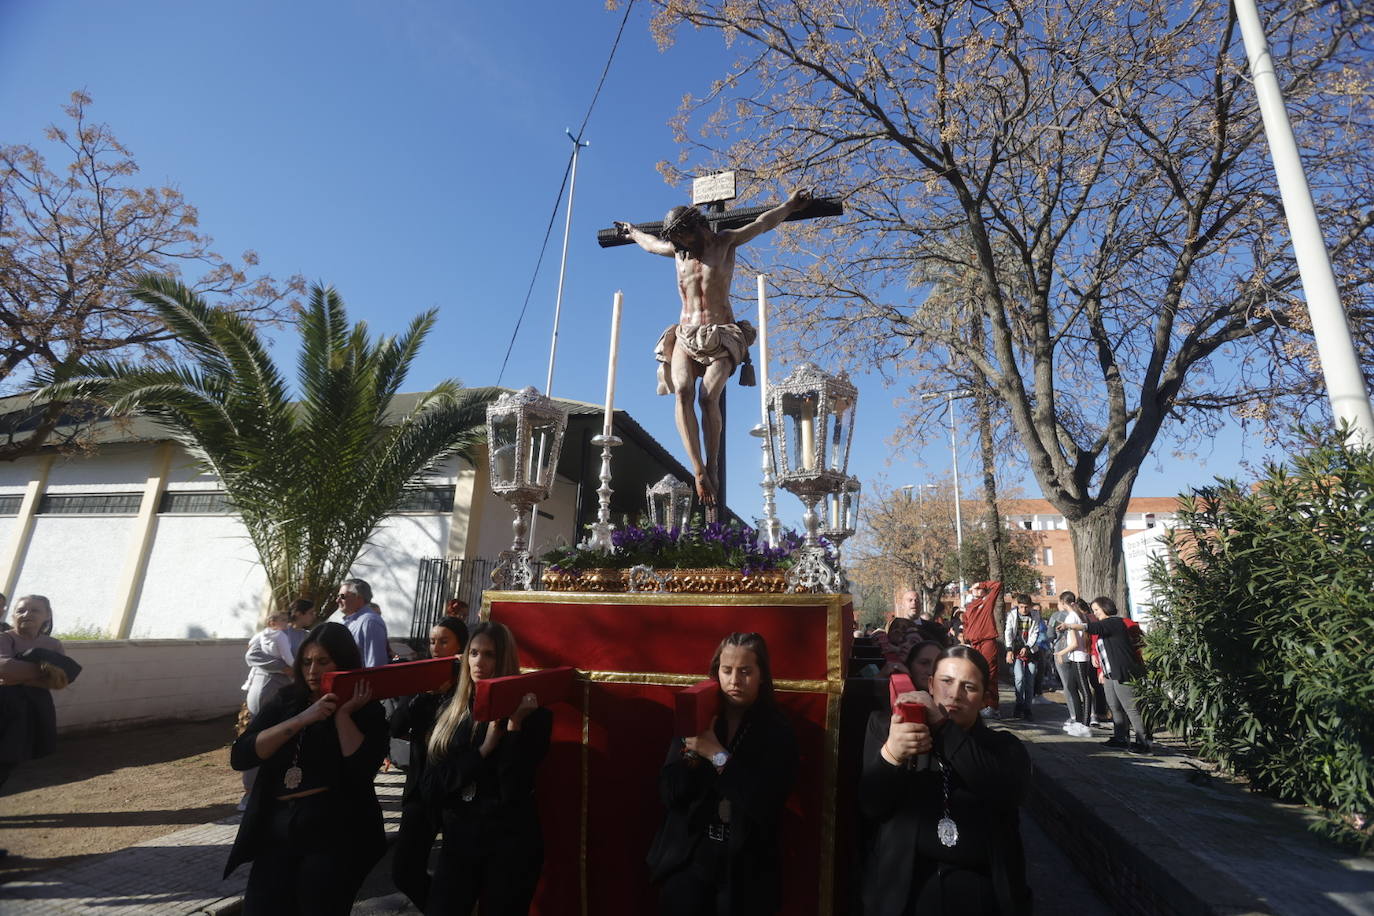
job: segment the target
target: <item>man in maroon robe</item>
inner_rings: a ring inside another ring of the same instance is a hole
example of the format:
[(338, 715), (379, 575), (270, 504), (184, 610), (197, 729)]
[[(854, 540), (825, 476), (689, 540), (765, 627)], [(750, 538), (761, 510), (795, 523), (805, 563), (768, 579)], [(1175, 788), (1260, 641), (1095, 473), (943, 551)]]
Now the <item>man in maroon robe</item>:
[(964, 615), (964, 641), (982, 655), (988, 662), (990, 688), (987, 692), (987, 706), (992, 716), (1000, 717), (998, 689), (998, 629), (994, 610), (1002, 589), (1001, 581), (987, 581), (974, 584), (971, 590), (972, 600), (967, 604)]

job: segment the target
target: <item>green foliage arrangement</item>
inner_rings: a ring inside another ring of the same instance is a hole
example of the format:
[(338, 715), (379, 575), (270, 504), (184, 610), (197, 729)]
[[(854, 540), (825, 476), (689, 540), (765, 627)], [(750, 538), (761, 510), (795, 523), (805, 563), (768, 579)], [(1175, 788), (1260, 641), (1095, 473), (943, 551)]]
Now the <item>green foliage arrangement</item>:
[(1151, 574), (1159, 600), (1145, 650), (1150, 670), (1139, 699), (1146, 717), (1197, 744), (1201, 755), (1248, 779), (1256, 789), (1322, 809), (1326, 832), (1367, 850), (1374, 847), (1369, 821), (1374, 811), (1374, 678), (1370, 674), (1374, 628), (1374, 449), (1360, 449), (1341, 440), (1324, 442), (1285, 466), (1271, 465), (1254, 488), (1228, 480), (1185, 497), (1171, 541), (1172, 569), (1159, 561)]

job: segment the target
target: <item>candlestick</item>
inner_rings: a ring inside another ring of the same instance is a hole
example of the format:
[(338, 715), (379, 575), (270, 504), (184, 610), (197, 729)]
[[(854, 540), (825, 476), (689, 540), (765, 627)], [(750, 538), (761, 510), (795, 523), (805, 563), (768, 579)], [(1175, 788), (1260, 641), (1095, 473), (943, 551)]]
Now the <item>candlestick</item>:
[(617, 290), (614, 295), (609, 359), (602, 435), (610, 438), (613, 434), (614, 395), (618, 355), (618, 346), (623, 297), (622, 291)]

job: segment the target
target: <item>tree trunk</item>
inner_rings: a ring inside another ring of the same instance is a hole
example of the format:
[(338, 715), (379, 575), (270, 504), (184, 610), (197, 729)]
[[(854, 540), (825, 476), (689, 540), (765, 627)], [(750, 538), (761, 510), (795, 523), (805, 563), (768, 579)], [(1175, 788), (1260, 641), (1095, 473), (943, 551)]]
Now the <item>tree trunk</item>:
[(1123, 613), (1127, 613), (1125, 575), (1122, 542), (1122, 526), (1128, 498), (1123, 496), (1106, 502), (1081, 518), (1067, 520), (1077, 568), (1078, 595), (1089, 602), (1100, 596), (1111, 596)]
[(997, 502), (997, 493), (994, 444), (991, 419), (990, 391), (985, 380), (979, 372), (975, 401), (979, 431), (984, 500), (986, 509), (988, 579), (999, 582), (1003, 577), (1003, 562), (1006, 538), (1004, 526)]

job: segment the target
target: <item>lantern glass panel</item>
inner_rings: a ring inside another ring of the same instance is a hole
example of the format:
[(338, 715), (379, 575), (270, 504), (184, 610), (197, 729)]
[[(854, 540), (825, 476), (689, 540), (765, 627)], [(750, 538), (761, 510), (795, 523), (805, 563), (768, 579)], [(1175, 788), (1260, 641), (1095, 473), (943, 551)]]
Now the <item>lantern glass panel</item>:
[(518, 416), (513, 412), (507, 415), (497, 416), (491, 423), (491, 446), (493, 482), (499, 485), (516, 485), (516, 460), (518, 437)]
[(831, 403), (832, 409), (831, 438), (828, 453), (828, 468), (842, 472), (846, 469), (848, 455), (847, 452), (850, 440), (850, 426), (853, 416), (854, 399), (846, 397), (837, 397)]
[(672, 501), (672, 495), (667, 492), (650, 492), (651, 521), (654, 525), (665, 526), (669, 524)]
[(783, 394), (782, 406), (787, 434), (786, 450), (789, 458), (796, 459), (789, 462), (791, 471), (812, 471), (816, 470), (818, 441), (817, 434), (817, 416), (818, 394), (813, 391), (796, 394)]
[(527, 481), (546, 490), (551, 487), (554, 467), (557, 457), (554, 446), (559, 434), (557, 419), (538, 419), (531, 422), (531, 439), (528, 459), (529, 463)]

